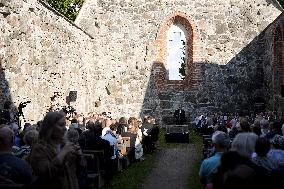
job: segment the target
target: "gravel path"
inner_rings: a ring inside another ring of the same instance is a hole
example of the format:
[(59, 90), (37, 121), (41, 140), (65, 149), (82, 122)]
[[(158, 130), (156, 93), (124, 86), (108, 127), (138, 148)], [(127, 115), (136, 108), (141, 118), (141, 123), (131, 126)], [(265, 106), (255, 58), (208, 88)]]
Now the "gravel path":
[(196, 147), (192, 144), (188, 144), (186, 148), (182, 148), (162, 149), (158, 152), (158, 157), (151, 174), (149, 176), (145, 181), (143, 185), (143, 189), (188, 189), (189, 187), (187, 186), (189, 177), (191, 173), (191, 170), (198, 157), (197, 154)]

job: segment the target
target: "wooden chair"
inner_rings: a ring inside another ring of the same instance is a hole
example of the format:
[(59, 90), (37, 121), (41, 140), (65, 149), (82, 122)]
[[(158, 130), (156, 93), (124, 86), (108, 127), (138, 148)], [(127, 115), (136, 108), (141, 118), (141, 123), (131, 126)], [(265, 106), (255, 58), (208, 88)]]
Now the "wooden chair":
[(213, 151), (213, 147), (211, 135), (203, 135), (203, 156), (204, 156), (203, 158), (205, 159), (211, 156)]
[(121, 142), (122, 145), (120, 146), (122, 146), (120, 150), (120, 152), (123, 156), (124, 157), (120, 160), (122, 161), (121, 164), (124, 164), (120, 167), (124, 168), (129, 166), (130, 165), (130, 161), (127, 155), (128, 151), (128, 150), (130, 147), (130, 137), (122, 137)]
[(129, 148), (130, 146), (130, 137), (122, 137), (122, 142), (126, 148)]
[(104, 151), (102, 150), (84, 150), (83, 153), (83, 155), (87, 162), (87, 178), (89, 185), (90, 188), (102, 188), (104, 185), (104, 181), (103, 176), (105, 172), (102, 165), (104, 162), (103, 163), (104, 155)]

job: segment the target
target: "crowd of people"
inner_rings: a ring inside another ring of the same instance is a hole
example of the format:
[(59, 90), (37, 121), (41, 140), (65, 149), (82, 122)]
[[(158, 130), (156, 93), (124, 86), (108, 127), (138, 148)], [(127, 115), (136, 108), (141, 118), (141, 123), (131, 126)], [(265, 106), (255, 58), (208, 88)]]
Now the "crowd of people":
[[(104, 113), (100, 114), (89, 113), (88, 116), (78, 115), (71, 119), (66, 119), (66, 114), (63, 112), (48, 112), (43, 120), (34, 125), (26, 123), (22, 129), (15, 123), (2, 123), (0, 126), (0, 184), (9, 185), (18, 184), (22, 187), (27, 188), (35, 188), (48, 189), (52, 188), (69, 189), (87, 189), (93, 186), (86, 177), (88, 164), (84, 155), (84, 151), (93, 150), (99, 150), (103, 151), (103, 155), (100, 167), (105, 170), (104, 175), (105, 185), (111, 185), (112, 177), (118, 171), (117, 162), (118, 161), (127, 159), (130, 163), (134, 163), (138, 161), (143, 161), (143, 154), (147, 153), (151, 153), (155, 150), (159, 132), (159, 128), (155, 123), (155, 118), (151, 116), (147, 116), (143, 120), (133, 117), (128, 118), (122, 117), (119, 120), (113, 119)], [(123, 153), (119, 147), (121, 140), (125, 137), (130, 138), (130, 145)]]
[(280, 189), (284, 188), (284, 122), (277, 117), (275, 113), (271, 112), (257, 114), (256, 116), (230, 115), (223, 115), (201, 116), (197, 117), (195, 121), (197, 129), (205, 136), (209, 136), (212, 143), (212, 152), (202, 163), (199, 172), (201, 182), (206, 189), (224, 189), (228, 188), (232, 189), (243, 188), (241, 189), (266, 188)]
[[(125, 159), (132, 163), (143, 161), (145, 153), (150, 153), (155, 150), (159, 132), (159, 128), (155, 123), (155, 118), (151, 116), (144, 117), (143, 120), (133, 117), (128, 118), (112, 119), (110, 115), (106, 113), (98, 114), (90, 113), (86, 116), (78, 115), (71, 117), (62, 111), (48, 112), (43, 120), (34, 125), (27, 123), (22, 128), (14, 122), (0, 123), (0, 185), (20, 184), (20, 187), (29, 188), (41, 188), (86, 189), (90, 188), (90, 182), (86, 177), (88, 164), (83, 153), (89, 150), (101, 150), (103, 154), (101, 167), (104, 171), (105, 184), (110, 186), (114, 174), (118, 172), (117, 162), (121, 160), (122, 164), (126, 168)], [(255, 116), (231, 115), (224, 115), (198, 116), (195, 120), (196, 128), (205, 136), (209, 136), (212, 143), (209, 156), (204, 159), (199, 170), (200, 179), (206, 189), (245, 188), (284, 188), (284, 124), (273, 112), (259, 114)], [(124, 152), (120, 145), (123, 138), (129, 138), (129, 145)]]

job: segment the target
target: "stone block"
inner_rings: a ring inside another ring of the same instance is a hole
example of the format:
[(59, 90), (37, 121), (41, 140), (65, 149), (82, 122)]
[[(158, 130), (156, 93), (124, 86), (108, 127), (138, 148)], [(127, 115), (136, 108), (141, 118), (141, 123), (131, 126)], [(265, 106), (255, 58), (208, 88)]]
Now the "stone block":
[(173, 102), (169, 101), (161, 100), (160, 103), (160, 108), (163, 109), (169, 109), (173, 108)]

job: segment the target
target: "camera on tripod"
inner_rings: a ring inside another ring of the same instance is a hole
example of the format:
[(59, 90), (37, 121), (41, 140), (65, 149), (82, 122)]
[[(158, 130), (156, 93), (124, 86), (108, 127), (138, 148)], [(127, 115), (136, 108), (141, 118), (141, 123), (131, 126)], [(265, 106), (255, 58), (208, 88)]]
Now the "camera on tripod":
[(22, 102), (20, 103), (18, 108), (19, 110), (25, 108), (29, 102), (30, 103), (32, 102), (30, 101), (24, 101), (26, 102)]
[(25, 117), (23, 113), (23, 107), (24, 109), (27, 105), (28, 104), (32, 102), (30, 101), (26, 101), (24, 102), (20, 102), (19, 106), (18, 107), (18, 113), (17, 118), (18, 122), (17, 120), (19, 126), (21, 127), (23, 122), (27, 122), (26, 121)]
[(76, 109), (72, 106), (66, 106), (62, 107), (62, 109), (65, 114), (69, 114), (67, 113), (72, 114), (76, 114)]

